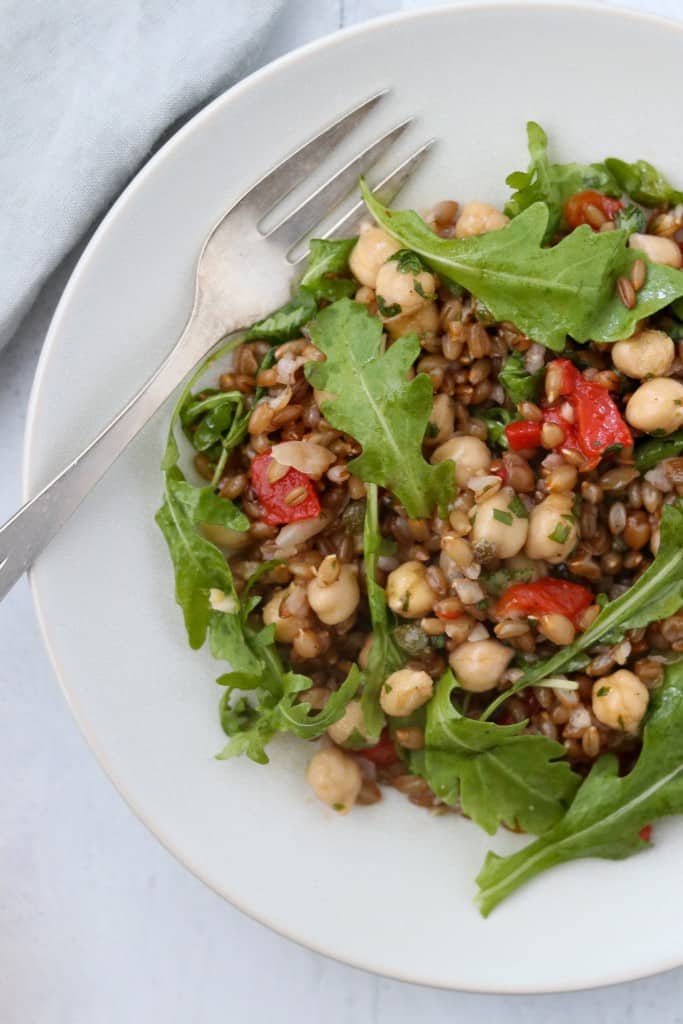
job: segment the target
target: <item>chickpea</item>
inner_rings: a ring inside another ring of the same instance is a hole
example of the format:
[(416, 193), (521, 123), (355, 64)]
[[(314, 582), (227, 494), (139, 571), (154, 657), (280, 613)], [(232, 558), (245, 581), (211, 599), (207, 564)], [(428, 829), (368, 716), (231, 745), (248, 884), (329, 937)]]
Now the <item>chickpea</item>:
[(453, 434), (455, 410), (453, 399), (447, 395), (440, 392), (434, 399), (429, 420), (430, 428), (424, 440), (425, 445), (432, 447), (443, 444)]
[(573, 499), (571, 494), (561, 492), (551, 494), (531, 510), (525, 552), (530, 559), (544, 560), (553, 565), (564, 561), (576, 545), (578, 538), (578, 525), (573, 512)]
[(295, 616), (281, 617), (280, 608), (283, 600), (291, 593), (292, 587), (284, 589), (278, 589), (263, 607), (262, 616), (265, 625), (275, 624), (275, 636), (278, 641), (284, 643), (292, 643), (301, 626), (301, 620)]
[(494, 207), (488, 204), (474, 201), (466, 204), (457, 220), (455, 234), (456, 238), (464, 238), (479, 235), (505, 227), (509, 222), (509, 218), (504, 214)]
[(643, 383), (630, 398), (627, 404), (625, 414), (627, 421), (634, 427), (646, 433), (663, 432), (668, 434), (683, 426), (683, 383), (667, 377), (657, 377)]
[(434, 335), (439, 331), (440, 323), (440, 317), (436, 302), (425, 302), (415, 311), (399, 315), (385, 322), (385, 328), (390, 337), (394, 340), (408, 333), (416, 333), (421, 337), (428, 335)]
[(495, 549), (496, 556), (503, 559), (510, 558), (519, 553), (524, 546), (529, 526), (528, 518), (519, 515), (515, 492), (509, 487), (503, 487), (493, 496), (484, 500), (477, 506), (470, 540), (474, 545), (483, 541), (490, 543)]
[(360, 700), (350, 700), (346, 707), (343, 716), (328, 728), (327, 734), (334, 743), (342, 745), (353, 738), (366, 741), (368, 738)]
[(487, 472), (491, 463), (491, 453), (486, 444), (478, 438), (468, 435), (456, 435), (437, 448), (431, 456), (431, 462), (437, 464), (448, 459), (452, 460), (455, 464), (455, 474), (456, 484), (461, 488), (465, 488), (473, 476)]
[(349, 812), (358, 797), (363, 781), (361, 770), (354, 759), (337, 748), (328, 748), (317, 752), (310, 761), (307, 772), (307, 779), (317, 797), (343, 815)]
[(613, 347), (611, 353), (613, 365), (626, 376), (642, 380), (648, 377), (666, 376), (670, 370), (675, 357), (675, 350), (673, 341), (665, 332), (657, 330), (644, 330), (629, 339), (617, 342)]
[(374, 289), (376, 285), (379, 270), (394, 253), (400, 250), (401, 246), (386, 233), (382, 228), (367, 224), (361, 231), (360, 236), (350, 255), (349, 264), (352, 273), (361, 284)]
[(424, 565), (417, 561), (409, 561), (404, 563), (390, 573), (387, 579), (386, 588), (387, 601), (392, 611), (405, 618), (421, 618), (431, 612), (436, 601), (436, 597), (429, 584)]
[(449, 663), (459, 683), (463, 689), (473, 692), (481, 692), (491, 689), (497, 685), (514, 655), (513, 649), (495, 640), (466, 641), (456, 648), (449, 657)]
[(644, 253), (653, 263), (679, 268), (683, 267), (683, 256), (677, 243), (672, 239), (647, 234), (633, 233), (628, 240), (629, 247)]
[(434, 275), (426, 271), (421, 271), (416, 274), (402, 271), (395, 260), (388, 260), (379, 270), (376, 281), (376, 293), (383, 299), (386, 306), (398, 305), (400, 309), (398, 314), (414, 312), (427, 301), (427, 297), (433, 297), (437, 287)]
[(241, 532), (216, 524), (211, 524), (205, 523), (201, 525), (201, 531), (207, 540), (220, 547), (228, 550), (235, 551), (248, 546), (253, 541), (248, 532)]
[[(309, 604), (320, 620), (327, 625), (335, 625), (350, 617), (357, 608), (360, 598), (360, 590), (355, 567), (346, 564), (339, 566), (337, 556), (331, 555), (324, 559), (318, 570), (318, 574), (307, 584), (307, 595)], [(337, 568), (334, 574), (326, 570), (334, 562)]]
[(636, 674), (626, 669), (620, 669), (614, 673), (595, 680), (592, 691), (592, 707), (594, 715), (604, 724), (611, 728), (634, 734), (638, 732), (640, 723), (648, 706), (649, 691)]
[(409, 715), (430, 700), (433, 694), (433, 681), (426, 671), (406, 668), (392, 673), (386, 680), (382, 687), (380, 695), (380, 704), (385, 713), (390, 716), (397, 717)]

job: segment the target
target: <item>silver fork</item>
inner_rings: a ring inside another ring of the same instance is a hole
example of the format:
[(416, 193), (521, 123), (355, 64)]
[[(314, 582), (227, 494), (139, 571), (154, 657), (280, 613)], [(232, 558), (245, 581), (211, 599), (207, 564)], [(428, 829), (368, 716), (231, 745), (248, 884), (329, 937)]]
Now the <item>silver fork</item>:
[[(188, 321), (173, 350), (147, 382), (94, 441), (0, 529), (0, 601), (25, 572), (127, 446), (193, 368), (227, 334), (247, 328), (287, 300), (292, 279), (305, 256), (296, 259), (295, 250), (329, 212), (353, 191), (358, 179), (380, 159), (413, 121), (405, 120), (364, 149), (272, 227), (262, 231), (261, 224), (277, 205), (310, 175), (381, 100), (386, 92), (380, 92), (335, 121), (267, 173), (231, 207), (208, 237), (201, 250), (197, 270), (194, 305)], [(432, 144), (430, 140), (400, 163), (376, 185), (386, 203), (398, 192)], [(320, 237), (333, 238), (352, 234), (363, 215), (363, 204), (360, 200)], [(244, 268), (248, 265), (254, 286), (251, 293), (244, 286)]]

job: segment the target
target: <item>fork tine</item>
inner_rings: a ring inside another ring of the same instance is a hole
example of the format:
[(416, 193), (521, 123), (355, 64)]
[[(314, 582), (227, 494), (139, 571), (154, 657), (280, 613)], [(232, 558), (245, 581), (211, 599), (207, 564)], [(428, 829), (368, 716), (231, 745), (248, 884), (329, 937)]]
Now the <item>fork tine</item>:
[[(431, 139), (421, 146), (384, 177), (372, 190), (379, 196), (384, 205), (389, 205), (404, 186), (435, 143), (436, 139)], [(352, 236), (359, 227), (361, 222), (367, 215), (367, 210), (364, 202), (361, 198), (333, 225), (318, 237), (325, 239), (332, 239)], [(297, 266), (304, 262), (308, 256), (308, 250), (291, 261)]]
[(355, 187), (359, 177), (365, 173), (391, 148), (394, 143), (412, 123), (413, 119), (409, 118), (398, 125), (367, 147), (359, 154), (348, 162), (271, 229), (267, 233), (265, 237), (291, 248), (322, 220), (328, 212), (336, 207)]
[(265, 217), (269, 211), (315, 170), (326, 156), (350, 134), (387, 94), (387, 90), (381, 90), (349, 111), (284, 159), (258, 181), (242, 198), (239, 202), (251, 206), (260, 218)]

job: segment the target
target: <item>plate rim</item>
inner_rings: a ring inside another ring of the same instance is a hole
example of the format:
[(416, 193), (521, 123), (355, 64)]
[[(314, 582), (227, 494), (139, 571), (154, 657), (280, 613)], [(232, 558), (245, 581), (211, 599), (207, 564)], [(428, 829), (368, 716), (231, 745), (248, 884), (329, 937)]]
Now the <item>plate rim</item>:
[[(29, 483), (36, 411), (51, 352), (60, 330), (64, 313), (87, 265), (94, 255), (113, 221), (141, 182), (184, 141), (186, 135), (211, 118), (220, 106), (238, 100), (242, 93), (312, 53), (345, 43), (349, 39), (395, 24), (438, 17), (446, 13), (490, 10), (536, 10), (540, 13), (558, 12), (571, 13), (577, 12), (653, 24), (662, 29), (678, 33), (683, 43), (683, 22), (664, 16), (593, 0), (463, 0), (459, 2), (432, 4), (423, 8), (399, 11), (366, 20), (321, 36), (269, 62), (228, 87), (193, 115), (140, 167), (102, 217), (78, 259), (61, 294), (50, 321), (36, 366), (27, 407), (21, 458), (21, 485), (22, 503), (34, 495)], [(238, 892), (213, 884), (166, 836), (163, 827), (140, 808), (134, 796), (116, 775), (95, 734), (89, 729), (73, 699), (63, 668), (50, 641), (48, 620), (42, 605), (38, 582), (31, 568), (27, 575), (42, 642), (68, 708), (89, 748), (109, 781), (134, 815), (175, 860), (218, 896), (244, 915), (301, 947), (347, 966), (383, 977), (427, 988), (483, 995), (547, 995), (592, 990), (657, 976), (683, 966), (683, 951), (666, 962), (649, 965), (640, 970), (593, 977), (586, 985), (569, 981), (561, 986), (544, 984), (535, 987), (510, 985), (487, 987), (449, 984), (441, 978), (429, 978), (425, 973), (415, 976), (407, 972), (389, 971), (383, 966), (341, 954), (322, 941), (312, 941), (297, 932), (296, 927), (273, 922), (267, 914), (251, 908)]]

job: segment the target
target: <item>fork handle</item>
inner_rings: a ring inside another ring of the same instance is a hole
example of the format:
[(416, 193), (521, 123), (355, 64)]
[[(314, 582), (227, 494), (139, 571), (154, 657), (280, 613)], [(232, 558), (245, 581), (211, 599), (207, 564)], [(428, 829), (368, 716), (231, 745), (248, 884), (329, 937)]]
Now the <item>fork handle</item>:
[(195, 309), (175, 347), (157, 370), (120, 412), (78, 456), (74, 459), (35, 496), (19, 509), (0, 529), (0, 602), (14, 584), (30, 566), (128, 445), (224, 331), (210, 313)]

